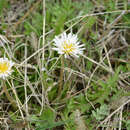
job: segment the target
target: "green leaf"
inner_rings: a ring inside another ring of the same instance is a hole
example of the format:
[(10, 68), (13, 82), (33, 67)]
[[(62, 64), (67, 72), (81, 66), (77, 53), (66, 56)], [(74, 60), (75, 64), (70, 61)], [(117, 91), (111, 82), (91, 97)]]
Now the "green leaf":
[(127, 130), (130, 130), (130, 120), (127, 120), (126, 122), (126, 126)]
[(36, 130), (45, 130), (57, 127), (58, 126), (62, 126), (60, 125), (66, 124), (62, 121), (60, 121), (58, 122), (47, 123), (49, 124), (46, 123), (46, 126), (44, 123), (40, 124), (41, 125), (37, 127)]
[(50, 122), (54, 122), (56, 114), (55, 116), (55, 114), (51, 109), (47, 108), (45, 109), (44, 109), (39, 119), (44, 120), (46, 120)]
[(108, 106), (104, 104), (105, 105), (103, 105), (99, 108), (96, 109), (96, 111), (92, 111), (92, 114), (96, 119), (97, 120), (99, 121), (104, 119), (105, 117), (105, 116), (109, 115), (109, 113)]
[(0, 15), (1, 15), (4, 8), (8, 6), (8, 4), (7, 0), (0, 0)]
[(107, 82), (108, 86), (114, 89), (114, 87), (116, 87), (117, 82), (119, 78), (119, 73), (122, 67), (123, 66), (119, 66), (116, 70), (114, 75), (113, 75), (109, 78)]

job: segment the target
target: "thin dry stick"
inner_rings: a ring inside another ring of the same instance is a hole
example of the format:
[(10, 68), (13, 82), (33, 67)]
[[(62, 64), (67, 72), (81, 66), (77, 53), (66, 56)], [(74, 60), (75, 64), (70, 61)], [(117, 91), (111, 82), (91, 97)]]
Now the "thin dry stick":
[(122, 106), (120, 113), (120, 117), (119, 126), (119, 130), (121, 130), (122, 122), (122, 114), (123, 108)]
[(82, 55), (83, 57), (92, 62), (103, 68), (105, 70), (109, 72), (113, 73), (113, 71), (107, 67), (106, 67), (99, 63), (88, 57), (84, 55)]
[[(0, 40), (1, 42), (0, 43), (4, 49), (8, 56), (8, 57), (12, 56), (12, 52), (10, 46), (8, 45), (8, 43), (14, 44), (7, 39), (5, 36), (2, 35), (0, 35), (0, 38), (1, 40)], [(7, 47), (5, 46), (5, 43), (6, 43)], [(8, 48), (8, 49), (7, 48)], [(11, 59), (11, 58), (10, 59)]]
[[(92, 78), (97, 69), (99, 68), (99, 65), (98, 66), (96, 66), (95, 70), (93, 72), (91, 75), (89, 80), (87, 86), (86, 86), (85, 90), (87, 90), (89, 88), (89, 85)], [(94, 105), (89, 101), (89, 99), (87, 98), (87, 95), (85, 95), (86, 99), (90, 104), (95, 109)], [(106, 56), (99, 63), (101, 64), (106, 57)], [(110, 53), (110, 51), (108, 53)], [(107, 54), (106, 55), (107, 55)]]
[(76, 24), (83, 20), (84, 18), (89, 17), (100, 15), (109, 14), (116, 13), (120, 13), (125, 11), (126, 13), (129, 12), (130, 12), (130, 10), (114, 10), (116, 11), (103, 12), (98, 13), (88, 14), (81, 16), (79, 16), (70, 20), (65, 23), (66, 24), (67, 24), (73, 21), (76, 21), (76, 19), (79, 19), (79, 21), (72, 25), (72, 27)]
[(116, 24), (126, 12), (126, 10), (123, 10), (119, 16), (110, 24), (109, 23), (108, 28), (110, 28)]
[(130, 12), (130, 10), (117, 10), (115, 11), (107, 12), (103, 12), (91, 14), (87, 14), (82, 16), (79, 16), (75, 18), (70, 20), (71, 21), (66, 22), (66, 24), (71, 22), (77, 19), (78, 19), (80, 20), (76, 20), (78, 21), (76, 22), (65, 31), (67, 31), (71, 29), (73, 27), (84, 19), (84, 18), (89, 17), (100, 15), (109, 14), (114, 13), (118, 13), (126, 11), (124, 12)]
[(19, 99), (14, 86), (13, 81), (12, 79), (11, 81), (11, 85), (10, 82), (7, 80), (8, 83), (12, 89), (13, 92), (15, 96), (18, 107), (21, 115), (23, 119), (24, 120), (25, 120), (24, 115), (20, 106), (22, 106), (22, 104)]
[(21, 63), (19, 66), (20, 67), (21, 66), (27, 61), (33, 57), (37, 54), (41, 52), (39, 51), (42, 51), (44, 48), (45, 47), (41, 48), (34, 53), (30, 56), (27, 58), (22, 62)]
[[(3, 42), (1, 42), (2, 46), (3, 47), (5, 52), (8, 56), (9, 57), (12, 55), (10, 54), (9, 53), (9, 52)], [(1, 38), (1, 37), (0, 36), (0, 38)]]
[[(25, 96), (25, 100), (26, 104), (25, 105), (26, 115), (28, 116), (29, 115), (28, 110), (27, 96), (27, 87), (26, 89), (27, 85), (27, 66), (26, 68), (27, 64), (27, 60), (25, 63), (25, 67), (24, 78), (24, 86)], [(27, 46), (25, 44), (25, 60), (27, 57)]]
[[(14, 116), (19, 110), (16, 111), (10, 115), (10, 117)], [(22, 106), (21, 104), (21, 108), (25, 109), (24, 108), (26, 103), (26, 101)], [(30, 100), (31, 96), (28, 96), (27, 102)], [(24, 110), (24, 111), (25, 111), (26, 110)]]
[[(91, 75), (86, 88), (87, 90), (89, 87), (89, 85), (93, 76), (96, 71), (100, 66), (98, 64), (95, 69)], [(99, 63), (101, 64), (104, 60), (106, 57), (106, 55)], [(107, 52), (110, 53), (112, 51)]]
[(10, 96), (10, 95), (7, 88), (4, 80), (2, 80), (2, 84), (3, 90), (6, 95), (7, 98), (12, 105), (14, 109), (17, 109), (16, 101), (14, 100), (12, 96)]
[[(45, 4), (45, 0), (43, 0), (43, 43), (42, 41), (43, 45), (43, 49), (44, 47), (45, 41), (45, 25), (46, 17)], [(42, 56), (44, 62), (44, 48), (43, 50)]]
[[(46, 18), (45, 5), (45, 0), (43, 0), (42, 4), (43, 2), (43, 35), (42, 39), (43, 37), (42, 46), (43, 47), (42, 54), (42, 63), (41, 70), (44, 66), (44, 56), (45, 50), (44, 52), (45, 38), (45, 22)], [(44, 77), (42, 77), (42, 76), (44, 72), (45, 71), (41, 72), (40, 78), (41, 76), (41, 81), (43, 81), (42, 84), (42, 107), (40, 113), (41, 116), (43, 109), (44, 104), (45, 106), (45, 100), (44, 95), (45, 97), (45, 91), (44, 87), (46, 83), (45, 82)]]
[(111, 117), (121, 109), (123, 108), (121, 107), (123, 107), (130, 102), (130, 99), (123, 104), (117, 109), (113, 112), (104, 120), (97, 126), (96, 130), (97, 130), (99, 126), (100, 126), (104, 123), (108, 121)]
[[(30, 56), (27, 58), (22, 62), (21, 63), (19, 67), (23, 65), (25, 62), (29, 60), (36, 55), (42, 51), (43, 51), (44, 48), (50, 45), (53, 41), (49, 42), (48, 44), (44, 45), (45, 46), (39, 49)], [(40, 36), (40, 38), (41, 38), (41, 37)]]
[[(116, 21), (117, 23), (125, 13), (127, 11), (123, 11), (112, 23), (108, 25), (108, 28), (110, 28), (115, 25)], [(106, 55), (107, 53), (107, 58), (109, 66), (111, 69), (112, 71), (112, 67), (110, 61), (110, 60), (106, 46), (104, 43), (104, 40), (102, 44), (103, 45)]]
[[(37, 95), (36, 94), (35, 90), (31, 84), (28, 79), (28, 76), (26, 80), (27, 84), (34, 95), (36, 95), (35, 97), (40, 105), (42, 106), (42, 105), (41, 101)], [(22, 77), (24, 80), (24, 77), (21, 72), (20, 72), (18, 68), (16, 68), (18, 72)], [(27, 61), (26, 59), (25, 61)]]
[(51, 67), (48, 72), (48, 74), (51, 73), (54, 68), (58, 62), (58, 61), (61, 57), (63, 55), (60, 55), (56, 60), (55, 62)]
[[(113, 75), (114, 73), (114, 71), (113, 71), (107, 67), (106, 67), (99, 63), (88, 57), (84, 55), (82, 55), (83, 57), (96, 64), (103, 68), (105, 70), (112, 73)], [(119, 75), (119, 78), (123, 80), (126, 84), (130, 85), (130, 83), (125, 80), (124, 79), (123, 77)]]
[(107, 49), (104, 43), (103, 44), (104, 48), (107, 58), (109, 66), (111, 69), (112, 71), (112, 67), (109, 56)]
[[(67, 67), (66, 67), (62, 69), (66, 70), (71, 73), (71, 72), (76, 75), (82, 78), (84, 78), (88, 80), (90, 78), (88, 77), (84, 74), (80, 72)], [(94, 80), (93, 79), (93, 81), (94, 81)]]

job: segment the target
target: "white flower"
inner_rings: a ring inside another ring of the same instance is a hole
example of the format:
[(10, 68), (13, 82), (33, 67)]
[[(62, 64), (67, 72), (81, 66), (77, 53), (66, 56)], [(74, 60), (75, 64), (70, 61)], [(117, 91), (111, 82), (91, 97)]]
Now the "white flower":
[(4, 79), (9, 76), (12, 72), (12, 67), (14, 64), (14, 63), (6, 58), (0, 58), (0, 78)]
[(82, 51), (86, 48), (81, 48), (85, 46), (82, 44), (81, 46), (79, 41), (78, 43), (78, 40), (77, 35), (75, 35), (71, 33), (68, 34), (68, 35), (65, 33), (63, 33), (59, 36), (55, 36), (54, 40), (53, 40), (55, 43), (54, 42), (55, 48), (52, 49), (58, 51), (59, 54), (64, 54), (66, 59), (67, 57), (71, 56), (70, 55), (75, 57), (79, 57), (77, 56), (80, 55), (84, 52)]

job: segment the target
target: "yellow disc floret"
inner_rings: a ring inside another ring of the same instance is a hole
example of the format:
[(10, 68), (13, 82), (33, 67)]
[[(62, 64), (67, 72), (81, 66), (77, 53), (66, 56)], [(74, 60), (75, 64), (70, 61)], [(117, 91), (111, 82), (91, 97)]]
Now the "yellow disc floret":
[(6, 73), (7, 72), (9, 68), (9, 64), (6, 62), (2, 62), (4, 63), (0, 63), (0, 73)]
[(74, 48), (74, 44), (72, 43), (67, 43), (66, 40), (63, 44), (64, 51), (63, 49), (64, 53), (70, 54), (72, 52), (74, 52), (72, 51), (76, 48)]
[(9, 58), (0, 58), (0, 78), (4, 79), (10, 75), (12, 71), (12, 66), (15, 64), (11, 61), (7, 59)]

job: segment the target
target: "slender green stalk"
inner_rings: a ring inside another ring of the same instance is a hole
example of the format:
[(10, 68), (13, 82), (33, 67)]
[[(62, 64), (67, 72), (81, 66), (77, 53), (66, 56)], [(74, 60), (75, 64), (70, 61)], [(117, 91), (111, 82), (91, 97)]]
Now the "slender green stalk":
[(64, 65), (64, 58), (65, 57), (61, 56), (61, 67), (60, 74), (59, 83), (58, 96), (60, 96), (62, 90), (63, 82), (63, 73), (64, 69), (63, 71)]

